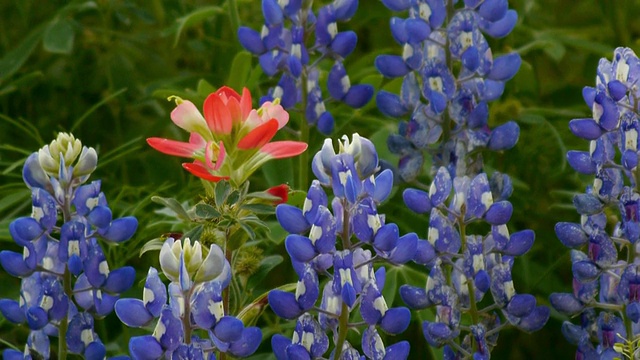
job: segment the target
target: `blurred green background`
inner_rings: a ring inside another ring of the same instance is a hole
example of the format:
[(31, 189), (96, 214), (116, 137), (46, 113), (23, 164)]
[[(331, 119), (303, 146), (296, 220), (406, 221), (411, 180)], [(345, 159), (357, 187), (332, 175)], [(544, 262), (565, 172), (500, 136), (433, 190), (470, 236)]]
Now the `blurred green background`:
[[(174, 105), (165, 99), (171, 93), (202, 102), (202, 93), (226, 84), (235, 88), (248, 87), (256, 100), (274, 82), (261, 73), (256, 59), (242, 51), (235, 34), (238, 24), (258, 29), (263, 25), (259, 0), (237, 0), (237, 14), (224, 0), (212, 1), (55, 1), (1, 0), (0, 9), (0, 249), (17, 249), (7, 231), (10, 219), (30, 214), (30, 193), (21, 181), (21, 167), (26, 156), (52, 140), (56, 132), (69, 131), (99, 152), (99, 165), (92, 179), (102, 179), (102, 188), (116, 216), (136, 215), (141, 223), (137, 234), (130, 242), (107, 249), (112, 269), (130, 263), (139, 270), (138, 279), (142, 281), (149, 265), (157, 266), (157, 252), (138, 257), (140, 247), (149, 240), (184, 226), (158, 212), (160, 206), (150, 201), (151, 195), (170, 196), (193, 204), (199, 200), (200, 182), (181, 169), (180, 160), (159, 154), (146, 145), (145, 137), (157, 136), (184, 140), (187, 134), (172, 124), (168, 115)], [(514, 279), (516, 291), (536, 294), (539, 302), (547, 305), (550, 292), (571, 292), (570, 252), (560, 244), (553, 231), (555, 222), (579, 220), (571, 205), (572, 193), (583, 190), (589, 179), (577, 175), (564, 160), (568, 149), (587, 149), (587, 143), (572, 136), (567, 127), (569, 119), (590, 116), (590, 110), (582, 101), (581, 88), (594, 85), (596, 65), (601, 57), (611, 57), (614, 47), (625, 46), (640, 50), (640, 23), (636, 22), (640, 1), (510, 0), (510, 4), (519, 14), (518, 26), (506, 39), (490, 40), (494, 55), (516, 50), (524, 60), (518, 75), (508, 83), (503, 98), (490, 104), (492, 127), (514, 118), (522, 128), (519, 144), (509, 152), (485, 155), (487, 167), (510, 174), (517, 186), (511, 199), (515, 210), (510, 229), (532, 228), (537, 234), (535, 246), (527, 255), (516, 260)], [(358, 12), (349, 23), (339, 24), (340, 30), (352, 29), (360, 36), (356, 52), (345, 61), (352, 83), (366, 82), (380, 88), (396, 89), (399, 83), (382, 79), (373, 66), (375, 56), (385, 53), (399, 54), (402, 50), (392, 39), (388, 26), (392, 13), (376, 0), (361, 0)], [(564, 316), (554, 312), (545, 329), (530, 335), (511, 330), (502, 332), (493, 357), (500, 359), (527, 359), (572, 358), (575, 350), (559, 333)], [(396, 130), (398, 120), (384, 117), (372, 103), (358, 111), (333, 103), (329, 106), (337, 120), (334, 138), (355, 132), (374, 139), (382, 158), (394, 163), (398, 162), (385, 147), (386, 136)], [(256, 296), (270, 287), (294, 281), (282, 242), (284, 235), (276, 226), (260, 247), (268, 254), (280, 253), (286, 259), (252, 295)], [(401, 191), (380, 208), (389, 220), (397, 222), (403, 233), (414, 231), (425, 238), (429, 219), (412, 215), (402, 206)], [(111, 355), (126, 351), (128, 337), (138, 333), (122, 326), (112, 314), (97, 328)], [(295, 184), (291, 161), (279, 161), (268, 166), (252, 180), (252, 188), (259, 189), (285, 182)], [(426, 310), (417, 315), (408, 331), (387, 341), (411, 340), (413, 358), (426, 358), (428, 351), (417, 319), (433, 316)], [(0, 319), (0, 350), (12, 345), (22, 349), (28, 331)], [(426, 270), (411, 266), (390, 273), (386, 291), (393, 295), (394, 281), (423, 285)], [(291, 324), (278, 320), (268, 309), (258, 322), (269, 329), (264, 336), (283, 331), (290, 336)], [(20, 281), (0, 271), (1, 297), (17, 298)], [(319, 150), (323, 138), (312, 129), (309, 153)], [(140, 284), (124, 296), (140, 297)], [(265, 341), (260, 351), (267, 352), (269, 341)], [(291, 114), (294, 128), (298, 114)]]

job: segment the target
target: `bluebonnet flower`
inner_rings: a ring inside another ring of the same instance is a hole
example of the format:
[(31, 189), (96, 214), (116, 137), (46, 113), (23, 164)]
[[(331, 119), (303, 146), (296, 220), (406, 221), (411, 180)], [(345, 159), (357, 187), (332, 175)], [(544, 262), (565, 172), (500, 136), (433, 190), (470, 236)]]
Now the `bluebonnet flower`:
[[(280, 79), (275, 87), (269, 89), (268, 94), (261, 99), (261, 103), (279, 98), (285, 109), (290, 109), (301, 103), (307, 123), (317, 125), (319, 131), (325, 134), (332, 133), (334, 126), (334, 118), (326, 108), (325, 101), (319, 82), (319, 65), (322, 60), (334, 61), (328, 76), (327, 85), (330, 97), (358, 109), (368, 103), (373, 95), (373, 87), (369, 85), (352, 85), (343, 65), (344, 60), (355, 48), (358, 36), (352, 31), (338, 32), (337, 23), (347, 21), (353, 16), (358, 6), (358, 0), (335, 0), (331, 3), (320, 8), (316, 15), (311, 8), (311, 3), (300, 0), (293, 0), (285, 2), (273, 0), (262, 0), (262, 9), (265, 19), (261, 32), (245, 27), (240, 27), (238, 31), (239, 40), (243, 47), (255, 55), (259, 56), (259, 62), (264, 72), (271, 77), (280, 74)], [(310, 39), (312, 34), (316, 35), (314, 44), (307, 44), (305, 39)]]
[[(373, 144), (355, 133), (351, 140), (344, 135), (336, 152), (330, 139), (326, 139), (322, 148), (313, 158), (312, 169), (317, 179), (312, 181), (302, 209), (284, 203), (276, 207), (276, 215), (282, 227), (290, 233), (285, 240), (285, 245), (299, 279), (295, 294), (273, 289), (269, 294), (269, 303), (273, 311), (282, 318), (298, 320), (292, 339), (279, 334), (272, 337), (272, 347), (277, 359), (320, 358), (329, 350), (329, 339), (327, 333), (331, 333), (335, 347), (330, 354), (333, 359), (361, 359), (360, 352), (344, 339), (349, 327), (364, 327), (361, 346), (362, 354), (373, 359), (404, 359), (408, 357), (409, 345), (405, 340), (386, 347), (377, 331), (381, 330), (390, 334), (399, 334), (408, 327), (411, 312), (405, 307), (389, 307), (382, 294), (385, 284), (386, 272), (384, 267), (374, 268), (374, 262), (382, 261), (391, 264), (403, 264), (411, 260), (418, 246), (418, 236), (413, 233), (400, 236), (398, 226), (385, 222), (384, 215), (378, 213), (377, 206), (389, 196), (393, 182), (393, 173), (389, 170), (379, 171), (378, 156)], [(363, 323), (353, 323), (352, 313), (358, 306)], [(329, 279), (320, 292), (319, 275), (329, 275)], [(329, 198), (323, 188), (331, 188), (334, 196), (329, 209)]]
[[(393, 17), (390, 22), (391, 31), (394, 38), (403, 48), (402, 55), (381, 55), (376, 58), (375, 64), (380, 73), (389, 78), (403, 77), (400, 95), (381, 90), (376, 96), (377, 106), (383, 114), (396, 118), (409, 115), (409, 120), (399, 123), (399, 131), (388, 138), (389, 149), (400, 156), (398, 167), (400, 177), (406, 181), (413, 181), (421, 172), (426, 152), (433, 158), (434, 170), (445, 165), (453, 175), (475, 174), (482, 168), (480, 155), (470, 155), (476, 149), (505, 150), (514, 146), (519, 136), (519, 126), (514, 122), (508, 122), (491, 130), (488, 125), (488, 102), (500, 97), (504, 88), (504, 83), (516, 74), (521, 64), (520, 56), (515, 52), (494, 58), (485, 36), (504, 37), (512, 30), (517, 19), (517, 12), (508, 9), (507, 1), (496, 0), (486, 1), (466, 1), (448, 17), (447, 6), (454, 6), (457, 1), (450, 5), (444, 0), (383, 0), (384, 5), (394, 11), (408, 11), (408, 19)], [(452, 62), (460, 63), (459, 71), (455, 75), (452, 68)]]
[[(94, 317), (104, 317), (112, 311), (119, 294), (127, 290), (134, 283), (135, 271), (131, 266), (111, 270), (102, 249), (100, 239), (114, 243), (122, 242), (132, 237), (137, 227), (137, 220), (133, 217), (113, 218), (105, 196), (100, 190), (100, 180), (84, 185), (97, 165), (97, 154), (93, 148), (83, 147), (81, 142), (70, 134), (60, 133), (56, 139), (28, 157), (23, 168), (23, 179), (32, 192), (32, 216), (18, 218), (9, 224), (9, 231), (16, 244), (23, 247), (22, 253), (6, 250), (0, 251), (0, 264), (8, 273), (21, 279), (20, 301), (0, 299), (0, 311), (10, 323), (26, 323), (31, 332), (24, 353), (32, 353), (45, 358), (51, 357), (48, 336), (60, 337), (58, 356), (64, 356), (67, 351), (93, 358), (104, 358), (106, 354), (104, 346), (93, 329)], [(23, 355), (6, 349), (3, 356), (10, 358)], [(65, 285), (65, 279), (71, 279), (73, 283)]]
[[(166, 288), (154, 267), (150, 268), (145, 283), (142, 300), (130, 298), (117, 300), (115, 307), (116, 313), (122, 322), (131, 327), (142, 327), (150, 325), (157, 318), (153, 334), (134, 337), (129, 340), (129, 351), (133, 359), (158, 359), (162, 357), (184, 359), (215, 359), (215, 352), (228, 353), (237, 357), (245, 357), (253, 354), (261, 342), (262, 336), (260, 329), (253, 327), (245, 327), (242, 321), (225, 313), (222, 292), (228, 286), (231, 279), (231, 270), (222, 250), (213, 243), (208, 249), (197, 241), (192, 242), (189, 238), (181, 239), (168, 238), (162, 246), (160, 254), (160, 265), (164, 274), (171, 282)], [(206, 331), (209, 338), (201, 338), (194, 333), (198, 329)]]
[(640, 332), (639, 293), (640, 278), (637, 273), (640, 262), (637, 243), (640, 236), (638, 205), (639, 198), (637, 173), (638, 153), (638, 80), (640, 76), (640, 61), (633, 51), (627, 48), (617, 48), (614, 52), (612, 61), (602, 58), (597, 66), (596, 87), (584, 87), (583, 96), (586, 103), (592, 110), (592, 117), (570, 120), (569, 127), (575, 135), (590, 142), (589, 151), (569, 151), (566, 156), (570, 164), (577, 172), (594, 176), (593, 182), (584, 193), (576, 195), (573, 202), (580, 217), (580, 223), (562, 222), (555, 225), (556, 233), (561, 242), (571, 250), (573, 281), (573, 293), (553, 293), (550, 298), (551, 304), (560, 312), (581, 318), (578, 325), (567, 321), (563, 325), (563, 333), (569, 342), (577, 346), (577, 356), (608, 358), (622, 355), (616, 349), (616, 344), (623, 344), (626, 339), (635, 339)]
[[(392, 36), (402, 47), (402, 55), (382, 55), (376, 58), (375, 65), (384, 76), (390, 78), (403, 77), (400, 95), (381, 90), (376, 97), (378, 107), (384, 114), (396, 118), (408, 115), (410, 120), (399, 122), (399, 133), (390, 135), (387, 142), (390, 151), (400, 156), (398, 171), (400, 178), (407, 182), (415, 181), (421, 173), (426, 158), (430, 156), (432, 181), (427, 190), (405, 189), (403, 199), (408, 208), (418, 214), (429, 214), (427, 239), (420, 239), (412, 260), (427, 267), (430, 273), (425, 287), (404, 285), (400, 288), (401, 298), (413, 309), (435, 308), (435, 318), (423, 322), (423, 332), (426, 340), (431, 346), (444, 347), (445, 358), (489, 358), (491, 350), (496, 344), (499, 331), (506, 326), (513, 326), (528, 332), (540, 329), (548, 320), (549, 308), (538, 305), (534, 295), (516, 293), (511, 272), (515, 257), (525, 254), (533, 244), (535, 235), (530, 229), (511, 233), (507, 226), (514, 209), (508, 199), (512, 191), (511, 178), (496, 171), (490, 179), (483, 171), (482, 149), (505, 150), (514, 147), (519, 137), (519, 127), (513, 120), (490, 130), (488, 125), (489, 103), (502, 95), (504, 83), (517, 73), (521, 60), (517, 52), (494, 57), (485, 36), (504, 37), (512, 30), (517, 18), (516, 11), (508, 9), (508, 2), (500, 0), (472, 1), (419, 0), (415, 1), (383, 0), (384, 5), (393, 11), (407, 11), (408, 19), (393, 17), (390, 22)], [(483, 234), (470, 234), (468, 227), (469, 223), (484, 223), (489, 230)], [(490, 292), (493, 305), (479, 310), (478, 305)]]

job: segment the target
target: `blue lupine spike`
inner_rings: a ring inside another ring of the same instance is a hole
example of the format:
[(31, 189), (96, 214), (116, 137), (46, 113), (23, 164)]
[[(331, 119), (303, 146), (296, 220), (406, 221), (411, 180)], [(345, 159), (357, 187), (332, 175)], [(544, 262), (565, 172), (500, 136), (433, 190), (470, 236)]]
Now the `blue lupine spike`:
[(482, 17), (490, 21), (497, 21), (501, 19), (505, 16), (508, 9), (508, 0), (486, 0), (479, 6), (478, 12)]
[(291, 234), (300, 234), (306, 232), (311, 227), (303, 215), (303, 211), (298, 208), (287, 204), (281, 204), (276, 207), (276, 217), (281, 227), (285, 230)]
[(118, 300), (115, 304), (115, 311), (119, 319), (126, 325), (130, 327), (141, 327), (149, 324), (154, 319), (154, 315), (149, 312), (142, 301), (138, 299), (126, 298)]
[(286, 319), (294, 319), (301, 315), (304, 311), (299, 307), (298, 303), (294, 294), (286, 292), (279, 290), (273, 290), (268, 293), (269, 304), (274, 312), (280, 317)]
[(485, 219), (489, 224), (494, 225), (499, 225), (506, 224), (510, 219), (513, 212), (513, 207), (509, 201), (499, 201), (492, 204), (484, 215)]
[(307, 237), (295, 234), (292, 234), (287, 236), (285, 240), (285, 246), (290, 256), (297, 261), (302, 262), (309, 262), (318, 254), (311, 240)]
[(366, 105), (370, 101), (373, 96), (374, 92), (374, 88), (370, 85), (366, 84), (351, 85), (342, 100), (349, 106), (353, 108), (360, 108)]
[(487, 76), (490, 79), (500, 81), (505, 81), (509, 80), (515, 76), (519, 69), (521, 64), (521, 58), (519, 54), (515, 52), (508, 54), (497, 57), (494, 59), (492, 68), (490, 72)]
[(392, 251), (388, 259), (391, 262), (395, 264), (404, 264), (414, 258), (416, 254), (417, 250), (418, 236), (414, 233), (410, 233), (404, 235), (399, 238), (397, 244), (396, 248)]
[(410, 71), (409, 67), (405, 64), (404, 60), (401, 56), (389, 55), (380, 55), (376, 57), (374, 64), (377, 70), (384, 76), (388, 78), (394, 78), (404, 76)]
[(407, 207), (414, 212), (418, 214), (428, 213), (431, 209), (431, 200), (428, 193), (424, 191), (416, 189), (409, 188), (404, 190), (403, 195), (403, 199)]
[(569, 127), (573, 134), (581, 138), (588, 140), (595, 140), (602, 136), (603, 132), (600, 126), (592, 119), (574, 119), (569, 122)]
[(256, 31), (250, 28), (243, 26), (238, 28), (237, 34), (241, 45), (247, 50), (252, 53), (256, 55), (260, 55), (266, 52), (267, 50), (262, 41), (260, 34)]
[(588, 152), (582, 151), (577, 151), (571, 150), (567, 152), (567, 160), (569, 164), (573, 169), (582, 174), (590, 175), (595, 174), (596, 170), (596, 165)]
[(330, 46), (330, 49), (337, 54), (343, 58), (347, 57), (355, 49), (357, 42), (357, 36), (355, 32), (351, 31), (344, 31), (344, 32), (337, 33)]
[(488, 148), (492, 150), (505, 150), (510, 149), (515, 146), (517, 142), (519, 137), (520, 129), (518, 125), (514, 121), (510, 121), (497, 127), (492, 130), (490, 139), (488, 144)]
[(244, 327), (242, 321), (232, 316), (224, 316), (217, 322), (213, 330), (213, 332), (218, 339), (224, 342), (231, 342), (240, 340)]
[(268, 25), (274, 25), (283, 23), (283, 17), (284, 15), (281, 8), (276, 0), (262, 0), (262, 10), (265, 20)]
[(136, 273), (134, 267), (126, 266), (121, 268), (111, 271), (104, 285), (104, 289), (110, 292), (115, 293), (121, 293), (126, 291), (132, 286), (135, 279), (135, 275)]
[(249, 327), (244, 329), (239, 340), (232, 342), (228, 352), (237, 357), (246, 357), (252, 355), (257, 349), (260, 345), (262, 340), (262, 333), (260, 329), (256, 327)]

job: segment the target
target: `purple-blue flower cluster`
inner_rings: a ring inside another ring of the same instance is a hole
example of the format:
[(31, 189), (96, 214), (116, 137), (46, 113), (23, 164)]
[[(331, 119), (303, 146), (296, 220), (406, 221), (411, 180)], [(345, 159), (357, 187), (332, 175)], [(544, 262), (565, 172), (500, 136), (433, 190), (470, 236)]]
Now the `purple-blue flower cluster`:
[[(132, 337), (129, 342), (130, 355), (134, 359), (216, 359), (216, 353), (227, 353), (237, 357), (245, 357), (254, 353), (262, 341), (262, 333), (258, 327), (245, 327), (242, 321), (225, 313), (223, 293), (231, 281), (231, 271), (229, 263), (225, 258), (222, 249), (213, 243), (208, 250), (197, 241), (192, 242), (189, 238), (177, 240), (169, 237), (163, 245), (160, 254), (160, 263), (163, 273), (171, 281), (167, 288), (162, 282), (155, 267), (150, 268), (145, 283), (142, 300), (130, 298), (117, 300), (115, 307), (116, 313), (122, 322), (131, 327), (144, 327), (156, 322), (152, 335), (147, 335)], [(196, 331), (204, 332), (209, 336), (202, 339)]]
[[(311, 1), (295, 0), (284, 1), (270, 0), (262, 0), (262, 9), (265, 21), (260, 33), (247, 27), (240, 27), (238, 31), (239, 40), (243, 47), (259, 57), (259, 62), (264, 72), (269, 76), (281, 74), (278, 84), (270, 89), (260, 102), (271, 101), (278, 98), (285, 109), (291, 109), (301, 102), (307, 123), (317, 125), (319, 131), (329, 135), (334, 129), (334, 118), (325, 106), (325, 102), (319, 82), (321, 62), (326, 59), (334, 62), (327, 78), (327, 88), (330, 96), (335, 100), (341, 101), (354, 108), (360, 108), (370, 101), (374, 91), (372, 86), (362, 84), (352, 85), (342, 62), (355, 48), (358, 36), (352, 31), (339, 32), (337, 23), (347, 21), (353, 16), (358, 7), (358, 0), (335, 0), (330, 4), (320, 7), (316, 16), (311, 7)], [(306, 39), (311, 39), (315, 34), (315, 42), (309, 45)]]
[[(334, 347), (330, 356), (335, 359), (361, 359), (361, 353), (345, 339), (349, 328), (363, 328), (360, 348), (365, 357), (372, 359), (407, 359), (410, 345), (405, 340), (389, 346), (383, 343), (379, 330), (392, 334), (399, 334), (406, 329), (410, 321), (410, 311), (404, 307), (389, 307), (382, 295), (386, 274), (385, 267), (374, 268), (374, 263), (404, 264), (413, 258), (418, 246), (418, 236), (414, 233), (400, 236), (398, 227), (392, 223), (385, 223), (385, 216), (377, 212), (377, 206), (389, 196), (393, 183), (393, 174), (389, 169), (376, 174), (379, 169), (377, 152), (369, 140), (354, 134), (351, 141), (344, 135), (337, 154), (330, 139), (326, 139), (322, 148), (313, 159), (312, 168), (316, 178), (309, 189), (302, 209), (286, 204), (279, 205), (276, 209), (277, 218), (283, 228), (290, 233), (285, 240), (285, 245), (299, 279), (295, 294), (273, 289), (269, 294), (269, 303), (274, 312), (280, 317), (297, 321), (293, 336), (275, 335), (272, 339), (272, 347), (277, 359), (321, 358), (329, 349), (330, 342), (327, 333), (332, 334)], [(331, 188), (334, 196), (329, 209), (329, 199), (323, 187)], [(320, 292), (320, 278), (322, 274), (330, 277)], [(354, 322), (357, 305), (362, 323)]]
[[(389, 149), (400, 156), (398, 168), (400, 177), (406, 181), (411, 181), (421, 174), (426, 155), (433, 157), (434, 172), (441, 166), (446, 166), (453, 175), (475, 174), (483, 168), (480, 154), (470, 155), (476, 149), (504, 150), (515, 146), (519, 135), (519, 127), (514, 121), (510, 121), (491, 130), (488, 125), (488, 103), (502, 96), (505, 82), (516, 74), (521, 64), (521, 58), (516, 52), (494, 58), (485, 36), (500, 38), (510, 33), (517, 21), (517, 12), (509, 9), (507, 0), (465, 0), (460, 8), (455, 0), (383, 0), (384, 5), (393, 11), (408, 11), (408, 19), (393, 17), (390, 22), (391, 31), (394, 38), (403, 48), (402, 55), (381, 55), (376, 58), (375, 65), (384, 76), (390, 78), (403, 77), (400, 95), (381, 90), (377, 95), (376, 99), (379, 110), (386, 115), (396, 118), (409, 114), (409, 120), (399, 123), (399, 131), (388, 138)], [(454, 75), (454, 68), (459, 69)]]
[(638, 136), (640, 111), (638, 81), (640, 77), (640, 60), (630, 48), (617, 48), (614, 52), (612, 61), (602, 58), (597, 66), (596, 87), (584, 87), (583, 98), (592, 111), (592, 118), (570, 120), (569, 127), (575, 135), (590, 142), (589, 151), (569, 151), (566, 156), (570, 164), (577, 172), (594, 176), (593, 184), (587, 187), (585, 192), (575, 196), (573, 202), (581, 218), (579, 223), (563, 222), (556, 224), (556, 233), (561, 242), (571, 249), (573, 281), (573, 293), (552, 293), (550, 300), (555, 309), (567, 315), (580, 317), (578, 325), (566, 320), (562, 328), (564, 336), (577, 347), (577, 358), (605, 358), (622, 357), (614, 348), (617, 343), (624, 344), (626, 339), (635, 339), (640, 332), (640, 259), (638, 255), (640, 231), (638, 176)]
[[(30, 334), (23, 353), (13, 350), (5, 350), (3, 356), (7, 359), (22, 359), (28, 356), (36, 356), (47, 359), (51, 357), (49, 336), (62, 337), (62, 346), (72, 353), (82, 354), (87, 358), (105, 358), (106, 349), (93, 329), (94, 319), (104, 317), (112, 311), (120, 294), (132, 286), (136, 272), (131, 266), (111, 270), (104, 254), (100, 239), (115, 243), (120, 243), (132, 237), (137, 227), (137, 220), (133, 217), (113, 218), (104, 194), (100, 190), (100, 180), (85, 184), (98, 163), (95, 149), (85, 147), (70, 134), (60, 133), (56, 139), (27, 158), (23, 170), (23, 177), (32, 194), (32, 216), (18, 218), (9, 225), (10, 234), (16, 243), (23, 248), (22, 254), (7, 250), (0, 251), (0, 265), (11, 275), (22, 279), (20, 291), (20, 301), (0, 299), (0, 311), (9, 322), (28, 325)], [(62, 349), (58, 348), (58, 356), (62, 356)]]

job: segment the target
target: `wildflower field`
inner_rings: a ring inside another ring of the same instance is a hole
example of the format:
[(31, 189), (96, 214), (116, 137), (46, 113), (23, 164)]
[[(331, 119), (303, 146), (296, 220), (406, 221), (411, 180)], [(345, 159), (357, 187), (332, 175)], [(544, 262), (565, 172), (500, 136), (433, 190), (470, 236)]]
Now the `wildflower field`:
[(3, 359), (491, 359), (640, 359), (640, 57), (639, 2), (598, 0), (355, 0), (15, 1), (0, 1), (0, 352)]

